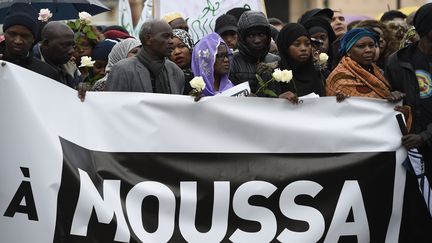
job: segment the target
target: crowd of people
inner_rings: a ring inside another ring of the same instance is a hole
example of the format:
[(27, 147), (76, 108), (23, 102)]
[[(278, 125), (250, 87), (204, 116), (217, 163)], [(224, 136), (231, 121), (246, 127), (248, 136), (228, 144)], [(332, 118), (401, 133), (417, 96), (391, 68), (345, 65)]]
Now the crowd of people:
[[(170, 13), (160, 19), (155, 19), (144, 23), (136, 40), (121, 26), (93, 26), (84, 12), (77, 21), (45, 21), (31, 5), (24, 3), (15, 3), (11, 8), (4, 20), (3, 29), (4, 37), (0, 44), (0, 58), (41, 74), (77, 90), (82, 101), (86, 91), (122, 91), (190, 95), (194, 91), (189, 82), (195, 77), (202, 77), (206, 86), (201, 92), (201, 96), (214, 96), (240, 83), (248, 82), (253, 96), (269, 97), (266, 93), (257, 93), (262, 85), (259, 79), (270, 80), (276, 68), (292, 71), (292, 80), (288, 82), (273, 82), (267, 87), (278, 97), (298, 104), (299, 97), (312, 93), (322, 96), (335, 96), (339, 103), (352, 96), (386, 99), (390, 102), (403, 101), (404, 106), (394, 107), (405, 115), (409, 131), (402, 139), (402, 144), (408, 149), (416, 148), (424, 158), (427, 179), (432, 180), (432, 3), (424, 4), (413, 16), (407, 16), (400, 12), (392, 10), (384, 14), (380, 20), (368, 20), (345, 23), (343, 12), (329, 9), (313, 9), (304, 13), (296, 23), (285, 23), (275, 18), (267, 18), (264, 13), (242, 8), (234, 8), (216, 19), (214, 32), (198, 40), (191, 39), (186, 19), (179, 13)], [(406, 225), (407, 232), (413, 232), (419, 223), (432, 229), (432, 220), (426, 211), (409, 216), (417, 225)], [(419, 233), (407, 233), (411, 242), (432, 242), (430, 230)]]

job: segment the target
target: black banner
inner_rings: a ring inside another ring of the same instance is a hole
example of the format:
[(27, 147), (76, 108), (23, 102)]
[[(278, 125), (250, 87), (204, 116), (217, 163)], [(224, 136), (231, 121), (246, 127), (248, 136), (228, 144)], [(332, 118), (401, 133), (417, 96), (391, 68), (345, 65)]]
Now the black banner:
[[(119, 217), (125, 217), (130, 235), (130, 242), (147, 242), (132, 221), (131, 217), (139, 217), (142, 223), (142, 231), (149, 235), (153, 233), (157, 236), (159, 229), (169, 228), (161, 242), (190, 242), (191, 230), (180, 225), (188, 221), (180, 219), (187, 213), (182, 214), (181, 210), (195, 212), (195, 208), (181, 208), (181, 204), (190, 199), (181, 193), (180, 184), (196, 185), (196, 191), (191, 190), (197, 199), (196, 216), (193, 227), (202, 234), (209, 232), (218, 224), (227, 224), (227, 229), (223, 233), (213, 234), (210, 240), (218, 238), (222, 242), (244, 242), (255, 237), (257, 243), (267, 238), (269, 242), (285, 242), (291, 239), (314, 238), (321, 242), (335, 237), (340, 238), (338, 242), (358, 242), (357, 237), (370, 237), (370, 242), (384, 242), (392, 207), (395, 158), (395, 153), (294, 154), (168, 153), (110, 153), (91, 151), (62, 139), (64, 158), (62, 181), (58, 199), (58, 217), (54, 242), (114, 242), (119, 223)], [(94, 187), (99, 193), (98, 197), (108, 203), (104, 197), (104, 181), (111, 180), (121, 183), (119, 199), (123, 215), (116, 214), (102, 222), (90, 200), (83, 199), (82, 185), (83, 175), (88, 175)], [(159, 211), (164, 209), (161, 200), (170, 201), (164, 196), (147, 194), (139, 202), (141, 216), (127, 209), (128, 194), (143, 182), (154, 182), (167, 188), (175, 199), (175, 212), (165, 217), (173, 220), (161, 220)], [(228, 210), (228, 217), (215, 223), (212, 222), (216, 187), (215, 182), (220, 182), (217, 198), (229, 198)], [(88, 219), (85, 234), (76, 235), (76, 230), (72, 230), (72, 222), (80, 217)], [(91, 207), (91, 215), (86, 216), (78, 210)], [(172, 229), (168, 226), (160, 224), (174, 221)], [(228, 195), (224, 195), (221, 188), (229, 188)], [(321, 216), (324, 221), (324, 227), (320, 227)], [(349, 228), (342, 231), (341, 227)], [(83, 206), (86, 202), (91, 205)], [(364, 205), (365, 212), (361, 212)]]

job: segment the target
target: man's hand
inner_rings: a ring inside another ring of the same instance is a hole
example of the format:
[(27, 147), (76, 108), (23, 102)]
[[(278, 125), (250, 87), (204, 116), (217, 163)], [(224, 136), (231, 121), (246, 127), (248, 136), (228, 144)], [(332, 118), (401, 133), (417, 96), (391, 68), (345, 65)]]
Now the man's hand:
[(279, 95), (279, 98), (286, 99), (292, 103), (294, 104), (298, 104), (299, 103), (299, 99), (298, 99), (297, 95), (290, 91), (286, 91), (288, 92), (285, 92)]
[(350, 97), (341, 93), (337, 93), (336, 95), (336, 99), (338, 103), (342, 102), (343, 101), (347, 98), (348, 98)]
[(404, 93), (397, 91), (393, 91), (387, 99), (390, 102), (397, 102), (401, 100), (405, 97), (405, 93)]
[(80, 102), (84, 102), (86, 94), (87, 91), (91, 89), (90, 88), (87, 84), (88, 83), (80, 82), (77, 87), (78, 93), (78, 98), (82, 101)]
[(407, 149), (417, 148), (421, 147), (424, 143), (424, 142), (421, 136), (417, 134), (409, 134), (402, 137), (402, 145)]

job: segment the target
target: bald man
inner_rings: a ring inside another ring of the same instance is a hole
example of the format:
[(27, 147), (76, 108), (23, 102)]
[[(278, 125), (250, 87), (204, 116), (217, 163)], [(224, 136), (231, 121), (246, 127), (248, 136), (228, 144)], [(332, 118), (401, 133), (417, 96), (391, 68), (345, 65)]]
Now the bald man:
[(184, 87), (184, 75), (182, 70), (174, 63), (167, 59), (172, 50), (172, 29), (169, 24), (162, 20), (153, 20), (144, 23), (141, 28), (139, 36), (142, 44), (142, 48), (138, 54), (134, 57), (122, 60), (113, 66), (107, 79), (105, 91), (147, 92), (152, 93), (177, 94), (182, 94)]
[(68, 86), (74, 88), (78, 85), (80, 79), (78, 70), (74, 64), (69, 62), (71, 59), (74, 52), (75, 41), (74, 40), (74, 33), (64, 22), (54, 21), (46, 24), (41, 33), (41, 42), (34, 49), (35, 57), (51, 65), (59, 73), (60, 77), (59, 81)]

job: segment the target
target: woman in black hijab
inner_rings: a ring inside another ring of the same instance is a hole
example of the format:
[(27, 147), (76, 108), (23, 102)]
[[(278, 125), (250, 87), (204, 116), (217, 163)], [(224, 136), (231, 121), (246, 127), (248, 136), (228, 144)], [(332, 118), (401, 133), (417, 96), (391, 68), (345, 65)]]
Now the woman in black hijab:
[(292, 70), (293, 74), (293, 79), (288, 84), (282, 83), (275, 83), (271, 89), (282, 98), (287, 98), (290, 100), (293, 93), (298, 96), (302, 96), (313, 93), (323, 96), (325, 95), (324, 89), (323, 78), (318, 70), (316, 70), (313, 63), (311, 41), (309, 33), (302, 25), (295, 23), (291, 23), (284, 26), (277, 37), (277, 44), (281, 60), (278, 67), (282, 70)]

